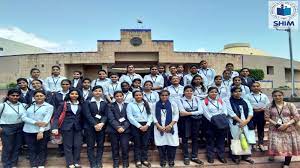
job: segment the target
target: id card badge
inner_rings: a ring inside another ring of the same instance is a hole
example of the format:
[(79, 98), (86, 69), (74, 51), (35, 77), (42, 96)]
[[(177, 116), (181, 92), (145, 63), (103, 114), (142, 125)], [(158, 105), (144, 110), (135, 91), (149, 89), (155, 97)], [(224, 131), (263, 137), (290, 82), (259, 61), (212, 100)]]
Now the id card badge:
[(119, 122), (124, 122), (126, 119), (123, 117), (119, 119)]
[(96, 115), (95, 117), (98, 119), (101, 119), (101, 115), (97, 114)]
[(280, 119), (278, 119), (277, 122), (277, 124), (281, 124), (279, 125), (283, 124), (283, 121)]

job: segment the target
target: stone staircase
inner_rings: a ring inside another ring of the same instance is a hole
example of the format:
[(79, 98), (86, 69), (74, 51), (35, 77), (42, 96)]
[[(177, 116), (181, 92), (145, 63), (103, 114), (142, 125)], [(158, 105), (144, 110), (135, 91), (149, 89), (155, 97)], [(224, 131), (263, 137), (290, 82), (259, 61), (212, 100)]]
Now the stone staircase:
[[(198, 152), (198, 156), (204, 163), (204, 167), (230, 168), (280, 168), (284, 159), (283, 157), (276, 157), (274, 162), (269, 162), (268, 159), (267, 152), (253, 151), (252, 158), (255, 162), (253, 165), (243, 161), (238, 165), (232, 162), (229, 156), (229, 148), (227, 145), (226, 150), (226, 156), (228, 163), (224, 164), (215, 159), (215, 163), (211, 164), (206, 161), (206, 152), (205, 148), (201, 148)], [(50, 143), (48, 145), (48, 157), (46, 167), (57, 168), (61, 168), (65, 167), (65, 161), (64, 157), (57, 157), (57, 146)], [(103, 160), (103, 164), (104, 168), (111, 168), (112, 166), (111, 149), (110, 142), (106, 139)], [(151, 146), (149, 149), (149, 160), (154, 168), (159, 167), (159, 155), (157, 150), (155, 146)], [(177, 150), (176, 156), (175, 167), (200, 167), (202, 166), (197, 165), (192, 162), (189, 166), (185, 166), (183, 163), (183, 156), (180, 145)], [(89, 162), (87, 156), (86, 145), (83, 145), (81, 153), (81, 163), (82, 167), (87, 168), (89, 167)], [(30, 167), (29, 163), (25, 155), (21, 155), (19, 161), (19, 167)], [(292, 168), (300, 168), (300, 156), (296, 157), (293, 157), (292, 162), (290, 166)], [(131, 144), (129, 156), (130, 160), (130, 167), (133, 168), (135, 167), (133, 160), (133, 147)], [(268, 142), (268, 125), (266, 125), (265, 130), (265, 136), (264, 140), (266, 145)], [(3, 148), (0, 146), (0, 150)], [(0, 163), (0, 166), (2, 166), (2, 163)], [(264, 147), (267, 149), (267, 146)]]

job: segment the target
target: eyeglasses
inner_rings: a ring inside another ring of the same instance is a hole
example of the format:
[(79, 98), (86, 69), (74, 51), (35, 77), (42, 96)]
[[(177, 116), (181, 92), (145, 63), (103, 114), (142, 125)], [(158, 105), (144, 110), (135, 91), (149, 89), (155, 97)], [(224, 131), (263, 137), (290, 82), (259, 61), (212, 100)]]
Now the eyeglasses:
[(19, 97), (21, 95), (9, 95), (12, 97)]

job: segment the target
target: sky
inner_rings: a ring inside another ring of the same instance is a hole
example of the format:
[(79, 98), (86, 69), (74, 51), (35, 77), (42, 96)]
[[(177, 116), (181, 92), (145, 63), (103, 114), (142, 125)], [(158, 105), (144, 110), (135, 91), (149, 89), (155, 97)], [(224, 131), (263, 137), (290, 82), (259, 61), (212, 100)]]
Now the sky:
[[(205, 1), (201, 0), (151, 0), (147, 1), (137, 0), (44, 0), (28, 0), (24, 1), (16, 0), (0, 0), (0, 37), (10, 39), (43, 48), (53, 52), (68, 51), (96, 51), (96, 44), (97, 40), (116, 40), (120, 39), (120, 29), (145, 28), (152, 30), (152, 39), (157, 40), (174, 40), (174, 49), (177, 51), (185, 51), (218, 52), (222, 50), (225, 44), (232, 43), (243, 42), (250, 43), (251, 47), (259, 49), (278, 57), (289, 58), (288, 37), (288, 33), (283, 31), (272, 30), (268, 28), (268, 0), (249, 0), (245, 1), (237, 0), (209, 0)], [(294, 58), (300, 61), (300, 35), (299, 31), (292, 31), (293, 52)], [(142, 25), (136, 24), (137, 17), (143, 21)]]

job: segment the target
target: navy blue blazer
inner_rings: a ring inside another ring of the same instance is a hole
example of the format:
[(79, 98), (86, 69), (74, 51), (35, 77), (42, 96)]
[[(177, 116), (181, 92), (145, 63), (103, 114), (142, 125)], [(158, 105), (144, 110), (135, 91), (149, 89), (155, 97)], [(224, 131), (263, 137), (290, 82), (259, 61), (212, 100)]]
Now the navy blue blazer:
[[(78, 105), (78, 109), (75, 115), (71, 109), (71, 104), (69, 103), (67, 103), (67, 108), (65, 117), (61, 127), (60, 130), (66, 131), (71, 130), (72, 130), (74, 126), (75, 130), (81, 130), (82, 128), (82, 121), (83, 105), (81, 104)], [(55, 111), (54, 116), (52, 127), (52, 129), (58, 129), (58, 121), (59, 117), (63, 110), (64, 102), (62, 102), (59, 106), (57, 110)]]
[[(108, 121), (107, 132), (112, 133), (118, 133), (117, 130), (119, 127), (123, 127), (123, 129), (125, 129), (124, 133), (129, 133), (130, 131), (129, 126), (130, 128), (130, 123), (127, 117), (126, 113), (127, 103), (124, 103), (123, 107), (121, 111), (120, 110), (117, 103), (115, 101), (114, 103), (110, 104), (108, 109)], [(121, 122), (120, 121), (121, 118), (125, 117), (125, 121)]]
[[(104, 123), (104, 126), (102, 130), (106, 130), (105, 129), (107, 118), (107, 113), (108, 107), (107, 102), (103, 101), (100, 102), (100, 109), (98, 110), (96, 102), (92, 102), (89, 100), (85, 102), (84, 103), (83, 107), (84, 107), (83, 113), (84, 121), (84, 128), (93, 128), (94, 130), (94, 126), (99, 123)], [(101, 117), (100, 119), (95, 117), (97, 116), (95, 115), (100, 115)]]
[(55, 110), (57, 110), (60, 104), (64, 102), (63, 98), (63, 94), (59, 93), (60, 92), (55, 92), (52, 96), (52, 102), (51, 100), (50, 104), (53, 105)]
[[(92, 99), (91, 98), (93, 97), (92, 91), (90, 90), (89, 90), (88, 95), (86, 100), (83, 101), (87, 101)], [(82, 94), (82, 96), (84, 100), (83, 90), (82, 88), (80, 91), (81, 96)]]
[[(19, 100), (19, 102), (27, 104), (26, 97), (28, 97), (29, 93), (31, 90), (30, 88), (29, 90), (26, 94), (25, 96), (22, 92), (19, 99), (18, 102)], [(20, 91), (22, 90), (20, 89), (19, 89)]]
[(244, 78), (241, 78), (242, 84), (247, 86), (251, 89), (252, 84), (255, 82), (255, 79), (251, 77), (248, 77), (247, 79), (247, 83)]
[(76, 87), (73, 87), (74, 82), (74, 78), (72, 81), (72, 88), (75, 88), (81, 90), (82, 88), (82, 79), (79, 79), (78, 83)]
[[(25, 99), (25, 103), (28, 104), (32, 104), (33, 100), (33, 97), (35, 90), (31, 90), (26, 94)], [(46, 93), (46, 99), (45, 101), (50, 104), (52, 103), (52, 93), (44, 90)]]

